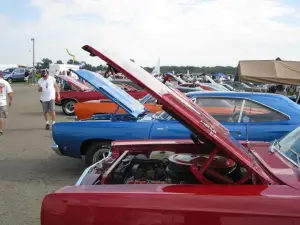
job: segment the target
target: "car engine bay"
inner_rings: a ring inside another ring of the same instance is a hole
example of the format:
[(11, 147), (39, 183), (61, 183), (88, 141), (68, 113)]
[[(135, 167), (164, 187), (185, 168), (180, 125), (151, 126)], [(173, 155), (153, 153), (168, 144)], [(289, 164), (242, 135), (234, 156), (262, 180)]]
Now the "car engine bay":
[(169, 151), (152, 151), (149, 155), (143, 154), (133, 154), (127, 150), (115, 160), (111, 159), (101, 164), (101, 166), (96, 167), (94, 171), (99, 177), (90, 184), (94, 185), (109, 184), (195, 184), (253, 184), (261, 182), (253, 176), (253, 174), (248, 172), (247, 169), (239, 165), (233, 160), (225, 156), (217, 155), (214, 151), (210, 154), (177, 153)]

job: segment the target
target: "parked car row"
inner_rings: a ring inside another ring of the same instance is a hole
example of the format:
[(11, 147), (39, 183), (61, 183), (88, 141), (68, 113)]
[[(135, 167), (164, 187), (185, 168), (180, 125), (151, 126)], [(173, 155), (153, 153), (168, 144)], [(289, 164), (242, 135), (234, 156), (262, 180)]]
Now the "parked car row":
[[(71, 116), (75, 115), (74, 109), (74, 105), (79, 102), (85, 102), (93, 100), (97, 100), (103, 102), (107, 102), (108, 98), (100, 92), (96, 90), (96, 88), (93, 83), (87, 83), (86, 85), (68, 76), (61, 75), (56, 77), (57, 80), (60, 85), (60, 96), (61, 98), (59, 102), (56, 98), (56, 104), (62, 106), (62, 110), (66, 115)], [(138, 90), (135, 85), (131, 86), (129, 82), (125, 80), (123, 81), (115, 81), (116, 85), (127, 92), (132, 96), (137, 99), (144, 97), (148, 93), (140, 88)], [(97, 74), (98, 77), (102, 77), (101, 76)]]
[(63, 188), (46, 196), (42, 202), (41, 217), (42, 225), (95, 224), (176, 224), (180, 225), (207, 224), (217, 225), (226, 223), (235, 224), (296, 224), (300, 223), (300, 190), (299, 173), (300, 151), (300, 131), (297, 127), (299, 122), (299, 106), (287, 98), (279, 95), (258, 93), (259, 94), (227, 92), (193, 92), (184, 94), (174, 87), (168, 87), (134, 63), (129, 60), (120, 59), (107, 51), (98, 51), (88, 45), (82, 48), (91, 55), (96, 56), (117, 68), (125, 75), (149, 94), (147, 98), (152, 100), (164, 111), (152, 114), (143, 103), (132, 97), (128, 93), (106, 79), (86, 70), (72, 71), (91, 84), (114, 104), (123, 109), (125, 113), (95, 114), (90, 118), (79, 121), (56, 123), (53, 127), (53, 138), (55, 143), (52, 147), (57, 154), (78, 158), (85, 154), (86, 162), (89, 166), (74, 185)]
[[(177, 139), (188, 138), (191, 134), (189, 130), (171, 116), (165, 112), (152, 114), (161, 111), (161, 106), (153, 96), (149, 95), (137, 102), (132, 96), (108, 80), (92, 72), (81, 70), (74, 72), (95, 87), (94, 92), (98, 92), (98, 96), (106, 96), (112, 101), (108, 102), (91, 102), (76, 104), (76, 110), (79, 119), (85, 119), (74, 122), (62, 122), (53, 127), (52, 133), (55, 142), (53, 148), (61, 155), (77, 158), (84, 157), (88, 166), (100, 160), (104, 153), (107, 153), (111, 147), (111, 143), (115, 140), (142, 139)], [(193, 101), (226, 127), (234, 138), (238, 140), (261, 141), (271, 141), (281, 137), (298, 126), (300, 123), (300, 106), (285, 97), (280, 95), (261, 93), (233, 92), (222, 92), (200, 91), (187, 93), (187, 97)], [(144, 110), (140, 113), (139, 117), (135, 118), (135, 106)]]

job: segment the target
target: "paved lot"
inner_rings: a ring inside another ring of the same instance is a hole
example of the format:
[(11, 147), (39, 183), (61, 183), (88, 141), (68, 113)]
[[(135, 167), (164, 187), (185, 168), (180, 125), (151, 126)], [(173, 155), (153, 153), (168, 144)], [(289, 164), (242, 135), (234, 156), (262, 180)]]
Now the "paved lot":
[[(9, 117), (6, 121), (6, 127), (4, 135), (0, 139), (0, 225), (35, 225), (40, 224), (40, 209), (42, 200), (44, 195), (66, 185), (72, 185), (76, 180), (84, 169), (82, 161), (58, 156), (49, 148), (52, 143), (52, 137), (51, 132), (44, 130), (44, 122), (39, 99), (39, 93), (36, 92), (36, 88), (23, 83), (13, 83), (14, 95), (13, 105), (9, 110)], [(57, 109), (58, 117), (58, 121), (69, 120), (62, 114), (60, 106)]]

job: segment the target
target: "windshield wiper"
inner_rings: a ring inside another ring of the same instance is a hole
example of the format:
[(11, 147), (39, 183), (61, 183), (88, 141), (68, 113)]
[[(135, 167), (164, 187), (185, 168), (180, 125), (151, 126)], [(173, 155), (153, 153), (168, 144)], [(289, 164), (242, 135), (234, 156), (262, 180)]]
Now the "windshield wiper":
[(272, 145), (270, 147), (270, 152), (273, 153), (279, 150), (280, 150), (281, 146), (278, 140), (276, 138), (272, 143)]

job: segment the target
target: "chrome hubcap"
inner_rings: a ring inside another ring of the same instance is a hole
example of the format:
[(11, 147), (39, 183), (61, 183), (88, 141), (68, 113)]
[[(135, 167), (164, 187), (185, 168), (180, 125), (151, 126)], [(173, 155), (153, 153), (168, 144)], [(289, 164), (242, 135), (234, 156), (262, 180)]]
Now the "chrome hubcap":
[(102, 148), (100, 149), (94, 154), (93, 159), (93, 163), (95, 163), (99, 161), (108, 156), (109, 150), (110, 149), (104, 149)]
[(65, 107), (65, 111), (69, 114), (75, 113), (74, 112), (74, 102), (70, 102), (66, 103)]

